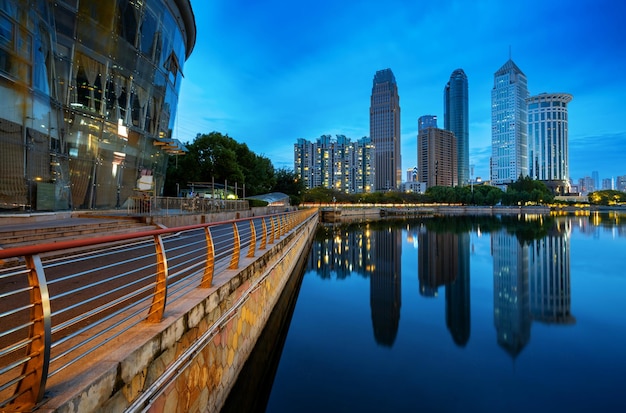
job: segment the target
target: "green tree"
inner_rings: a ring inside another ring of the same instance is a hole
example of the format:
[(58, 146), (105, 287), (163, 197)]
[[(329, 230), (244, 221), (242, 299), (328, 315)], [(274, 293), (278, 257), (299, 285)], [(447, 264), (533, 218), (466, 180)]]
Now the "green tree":
[(188, 151), (185, 155), (170, 158), (166, 176), (165, 189), (166, 195), (176, 195), (176, 186), (186, 187), (189, 182), (211, 182), (220, 183), (227, 182), (229, 186), (237, 184), (239, 188), (246, 186), (246, 195), (255, 195), (268, 192), (275, 184), (275, 173), (273, 165), (268, 158), (256, 154), (249, 150), (248, 145), (239, 143), (229, 136), (215, 131), (208, 134), (197, 135), (193, 142), (186, 144)]
[(275, 178), (275, 184), (271, 192), (281, 192), (289, 195), (291, 204), (293, 205), (297, 205), (301, 203), (302, 197), (305, 192), (305, 185), (296, 173), (292, 170), (285, 168), (281, 168), (276, 171)]

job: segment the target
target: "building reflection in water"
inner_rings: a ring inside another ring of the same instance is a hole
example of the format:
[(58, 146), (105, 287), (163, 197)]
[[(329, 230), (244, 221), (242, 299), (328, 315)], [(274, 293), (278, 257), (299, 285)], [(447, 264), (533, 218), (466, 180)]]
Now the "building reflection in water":
[(516, 237), (511, 235), (505, 228), (491, 233), (491, 245), (493, 260), (494, 323), (496, 328), (498, 344), (514, 358), (518, 355), (529, 341), (531, 321), (529, 308), (528, 267), (528, 247), (521, 244)]
[(555, 228), (549, 231), (548, 235), (542, 239), (534, 240), (529, 248), (529, 267), (530, 271), (529, 284), (530, 309), (533, 320), (547, 323), (566, 324), (573, 324), (575, 320), (571, 313), (570, 255), (569, 241), (571, 234), (571, 220), (566, 220), (557, 221)]
[(373, 260), (376, 264), (375, 271), (370, 272), (370, 303), (375, 340), (378, 344), (391, 347), (395, 340), (397, 334), (400, 316), (401, 298), (401, 265), (402, 243), (402, 230), (397, 227), (389, 227), (370, 231), (370, 236), (372, 243)]
[(569, 240), (571, 233), (571, 221), (567, 219), (555, 219), (553, 225), (546, 225), (547, 233), (528, 239), (518, 238), (505, 229), (491, 233), (494, 279), (494, 322), (497, 333), (498, 344), (514, 358), (521, 353), (530, 340), (531, 321), (559, 324), (573, 324), (575, 320), (571, 313), (570, 256)]
[(400, 317), (401, 297), (401, 278), (402, 230), (385, 222), (363, 223), (341, 226), (328, 226), (324, 228), (322, 240), (313, 243), (308, 269), (316, 271), (322, 278), (344, 278), (352, 274), (361, 275), (370, 279), (370, 304), (374, 338), (378, 344), (391, 347), (396, 339)]
[(470, 238), (469, 232), (464, 232), (459, 234), (455, 234), (456, 239), (457, 251), (456, 256), (450, 258), (450, 260), (456, 260), (457, 275), (453, 281), (446, 286), (446, 325), (455, 343), (459, 346), (464, 346), (468, 343), (470, 335)]
[[(444, 219), (427, 219), (413, 225), (405, 224), (408, 239), (417, 250), (417, 266), (420, 297), (438, 297), (439, 287), (445, 287), (445, 322), (455, 344), (463, 348), (469, 342), (471, 329), (470, 288), (470, 234), (480, 220), (484, 226), (484, 232), (491, 232), (491, 254), (493, 258), (493, 272), (494, 322), (498, 344), (513, 358), (517, 357), (530, 341), (532, 321), (561, 324), (570, 324), (576, 321), (571, 314), (570, 255), (569, 241), (572, 227), (572, 219), (560, 218), (521, 220), (517, 218), (460, 218), (448, 217)], [(324, 279), (343, 279), (354, 274), (370, 280), (370, 304), (374, 339), (378, 344), (391, 347), (395, 342), (399, 326), (401, 302), (401, 265), (403, 224), (386, 221), (376, 221), (324, 227), (313, 244), (308, 267)]]

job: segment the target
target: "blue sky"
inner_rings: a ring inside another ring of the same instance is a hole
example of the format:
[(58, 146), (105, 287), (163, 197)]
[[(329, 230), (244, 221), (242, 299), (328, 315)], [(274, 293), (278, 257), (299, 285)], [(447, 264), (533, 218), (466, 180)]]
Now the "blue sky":
[(399, 86), (401, 112), (402, 170), (416, 165), (417, 119), (424, 114), (437, 115), (440, 128), (443, 124), (443, 89), (454, 69), (462, 68), (469, 78), (470, 164), (474, 164), (474, 175), (488, 180), (491, 149), (490, 98), (494, 73), (509, 59), (509, 47), (513, 60), (527, 76), (530, 95), (546, 92), (566, 92), (575, 96), (569, 107), (570, 176), (576, 180), (598, 170), (601, 179), (626, 174), (626, 3), (622, 0), (535, 0), (508, 2), (498, 0), (376, 1), (191, 0), (197, 24), (197, 41), (191, 56), (185, 63), (174, 138), (190, 143), (197, 133), (221, 132), (246, 145), (256, 153), (268, 157), (276, 168), (293, 168), (293, 145), (298, 138), (314, 140), (323, 134), (343, 134), (354, 140), (369, 135), (369, 107), (373, 76), (378, 69), (392, 68)]

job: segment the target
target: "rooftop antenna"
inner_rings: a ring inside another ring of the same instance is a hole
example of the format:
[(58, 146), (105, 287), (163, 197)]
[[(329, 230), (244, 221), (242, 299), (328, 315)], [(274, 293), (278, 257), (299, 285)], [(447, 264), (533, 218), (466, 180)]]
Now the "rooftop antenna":
[(509, 45), (509, 60), (513, 59), (512, 58), (511, 45)]

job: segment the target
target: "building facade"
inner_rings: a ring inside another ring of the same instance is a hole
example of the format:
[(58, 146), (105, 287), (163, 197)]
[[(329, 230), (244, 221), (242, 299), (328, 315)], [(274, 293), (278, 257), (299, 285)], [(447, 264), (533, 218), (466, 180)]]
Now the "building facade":
[(490, 169), (491, 181), (493, 185), (506, 185), (516, 181), (519, 177), (528, 175), (527, 110), (526, 100), (529, 96), (526, 76), (510, 58), (494, 75), (494, 85), (491, 93), (492, 113), (492, 153)]
[[(425, 182), (427, 187), (438, 186), (449, 186), (453, 187), (458, 185), (457, 149), (456, 138), (454, 134), (450, 131), (434, 127), (418, 128), (418, 142), (417, 149), (418, 171), (418, 178), (419, 182)], [(419, 122), (420, 126), (422, 123), (421, 117)]]
[(451, 75), (449, 80), (444, 89), (444, 129), (448, 130), (454, 133), (457, 141), (457, 154), (458, 158), (457, 163), (459, 185), (468, 185), (470, 182), (469, 153), (469, 111), (468, 104), (469, 100), (468, 81), (466, 74), (462, 69), (456, 69)]
[(568, 127), (568, 116), (567, 105), (573, 99), (572, 95), (565, 93), (543, 93), (527, 99), (528, 113), (528, 157), (529, 161), (528, 174), (532, 179), (543, 181), (555, 194), (562, 195), (570, 192), (569, 183)]
[(370, 136), (372, 143), (376, 148), (375, 163), (376, 175), (375, 179), (374, 190), (379, 191), (393, 190), (398, 189), (402, 180), (401, 157), (400, 110), (398, 88), (395, 77), (391, 69), (385, 69), (376, 72), (373, 81), (370, 110)]
[(329, 135), (323, 135), (314, 142), (299, 138), (294, 145), (294, 171), (302, 180), (307, 189), (322, 187), (336, 190), (347, 193), (363, 193), (372, 192), (375, 178), (374, 157), (375, 148), (367, 136), (353, 142), (344, 135), (336, 135), (335, 140)]
[(183, 153), (184, 147), (172, 137), (179, 91), (183, 75), (183, 64), (192, 52), (196, 38), (195, 20), (189, 0), (150, 0), (139, 2), (124, 0), (105, 2), (93, 0), (44, 0), (33, 2), (7, 0), (0, 3), (0, 93), (3, 98), (0, 104), (0, 209), (54, 210), (122, 207), (141, 187), (159, 193), (162, 189), (169, 154)]

